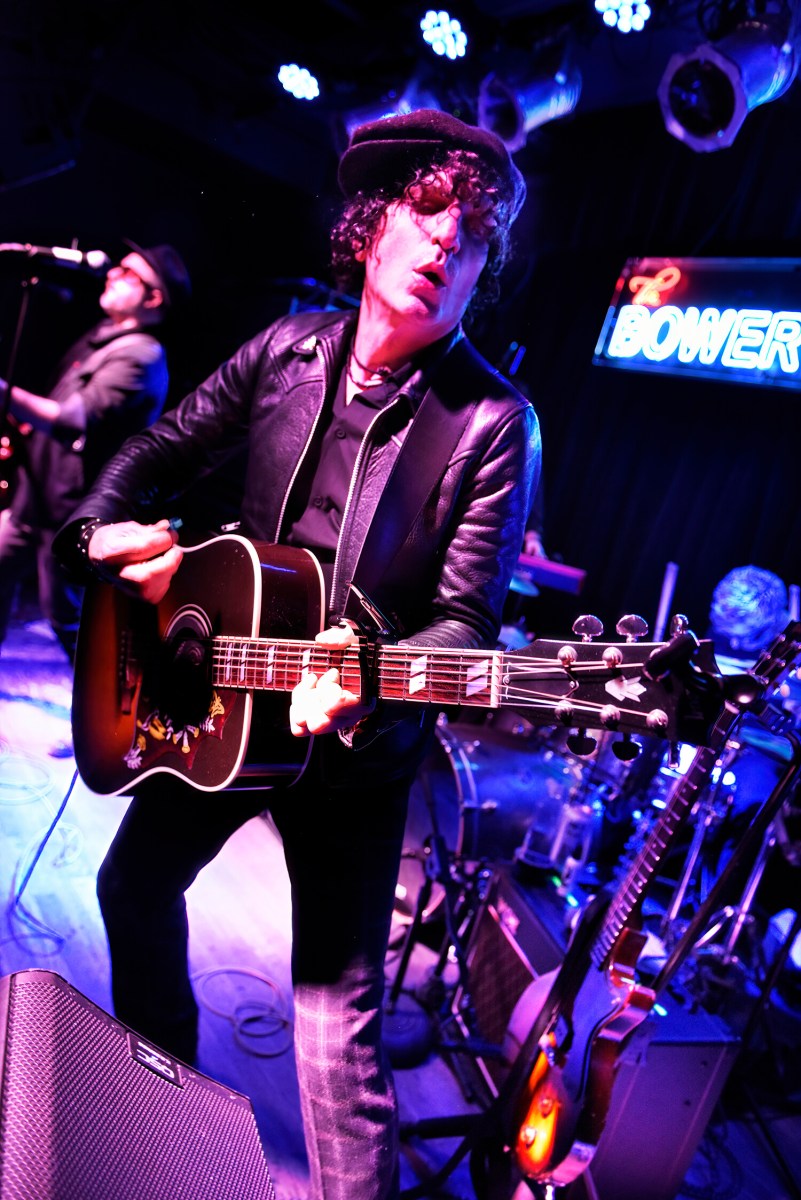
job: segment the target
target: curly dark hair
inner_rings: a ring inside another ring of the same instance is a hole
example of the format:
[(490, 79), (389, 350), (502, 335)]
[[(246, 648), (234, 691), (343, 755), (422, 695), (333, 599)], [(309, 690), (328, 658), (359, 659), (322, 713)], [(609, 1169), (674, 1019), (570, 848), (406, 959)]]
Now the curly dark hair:
[(412, 177), (369, 192), (359, 192), (345, 206), (331, 233), (332, 272), (339, 288), (354, 295), (360, 294), (364, 278), (364, 264), (356, 259), (357, 252), (365, 249), (376, 234), (388, 206), (398, 200), (414, 200), (415, 191), (427, 185), (442, 168), (452, 173), (453, 194), (464, 200), (472, 199), (479, 191), (492, 199), (495, 224), (488, 233), (488, 255), (467, 310), (467, 316), (473, 316), (499, 298), (499, 275), (511, 256), (511, 226), (522, 204), (526, 189), (521, 178), (510, 190), (509, 183), (472, 151), (449, 150), (416, 169)]

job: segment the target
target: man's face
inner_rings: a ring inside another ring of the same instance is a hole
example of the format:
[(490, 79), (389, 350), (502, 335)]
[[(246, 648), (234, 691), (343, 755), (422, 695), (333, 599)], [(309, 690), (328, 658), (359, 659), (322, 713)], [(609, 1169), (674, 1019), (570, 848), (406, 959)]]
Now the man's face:
[(159, 280), (150, 266), (138, 253), (130, 253), (123, 258), (118, 266), (111, 267), (107, 273), (105, 288), (99, 300), (100, 306), (107, 315), (116, 319), (131, 317), (137, 318), (154, 307), (154, 299), (160, 304)]
[(375, 237), (364, 254), (365, 274), (363, 300), (383, 310), (395, 326), (415, 325), (425, 337), (424, 345), (451, 331), (461, 320), (488, 256), (488, 238), (495, 223), (492, 202), (480, 193), (465, 200), (454, 195), (450, 174), (442, 171), (399, 201), (390, 204)]

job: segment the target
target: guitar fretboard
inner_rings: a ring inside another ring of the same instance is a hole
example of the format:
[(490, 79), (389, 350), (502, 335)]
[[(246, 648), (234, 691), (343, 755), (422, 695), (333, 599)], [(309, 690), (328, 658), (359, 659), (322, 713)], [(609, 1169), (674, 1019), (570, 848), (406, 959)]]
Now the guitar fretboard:
[(309, 671), (318, 676), (333, 667), (339, 669), (341, 686), (357, 695), (371, 694), (382, 700), (411, 701), (438, 706), (513, 707), (524, 710), (530, 722), (540, 724), (562, 724), (596, 729), (608, 728), (631, 732), (654, 732), (667, 737), (667, 715), (658, 708), (650, 709), (639, 700), (644, 691), (641, 660), (611, 664), (602, 657), (563, 664), (557, 656), (558, 642), (550, 658), (531, 653), (433, 647), (388, 646), (357, 642), (344, 650), (330, 648), (319, 642), (224, 635), (212, 639), (212, 683), (215, 687), (261, 691), (290, 692)]
[(364, 669), (380, 699), (412, 700), (427, 704), (497, 706), (500, 702), (503, 662), (503, 652), (391, 647), (349, 647), (345, 650), (332, 650), (317, 642), (225, 637), (214, 638), (212, 680), (214, 686), (284, 692), (291, 691), (309, 671), (318, 676), (331, 668), (339, 669), (341, 686), (360, 695)]

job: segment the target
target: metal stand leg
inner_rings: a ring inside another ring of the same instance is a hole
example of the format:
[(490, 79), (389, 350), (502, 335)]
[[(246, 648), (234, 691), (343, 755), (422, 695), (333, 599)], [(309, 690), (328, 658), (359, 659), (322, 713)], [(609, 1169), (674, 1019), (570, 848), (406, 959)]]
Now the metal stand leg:
[(775, 825), (771, 823), (765, 834), (739, 903), (736, 907), (728, 906), (712, 918), (714, 923), (695, 944), (695, 951), (706, 947), (725, 925), (727, 921), (731, 921), (728, 934), (719, 948), (715, 948), (721, 963), (728, 966), (738, 961), (735, 954), (736, 944), (750, 916), (755, 896), (770, 854), (776, 842)]

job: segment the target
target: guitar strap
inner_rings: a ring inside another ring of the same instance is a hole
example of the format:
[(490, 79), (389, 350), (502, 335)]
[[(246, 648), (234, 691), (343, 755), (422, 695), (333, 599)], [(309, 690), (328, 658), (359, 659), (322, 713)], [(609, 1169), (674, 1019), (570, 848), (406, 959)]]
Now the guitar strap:
[(440, 364), (413, 420), (374, 513), (356, 565), (346, 606), (346, 615), (358, 620), (363, 614), (353, 584), (369, 599), (404, 543), (432, 491), (441, 479), (478, 403), (478, 396), (466, 399), (475, 388), (475, 381), (486, 369), (486, 364), (468, 342), (462, 338)]

